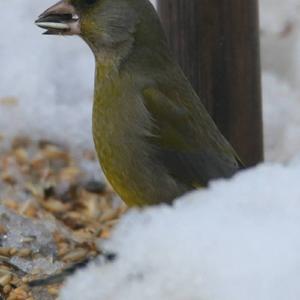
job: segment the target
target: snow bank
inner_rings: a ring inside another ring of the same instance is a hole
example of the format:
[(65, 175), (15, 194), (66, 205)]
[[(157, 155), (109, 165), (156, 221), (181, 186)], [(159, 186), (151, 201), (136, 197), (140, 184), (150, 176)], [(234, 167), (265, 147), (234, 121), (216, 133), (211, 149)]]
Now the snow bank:
[(295, 300), (300, 299), (300, 287), (299, 283), (300, 271), (300, 191), (299, 187), (300, 163), (295, 162), (288, 166), (276, 164), (262, 166), (239, 174), (229, 182), (222, 180), (213, 183), (209, 190), (192, 193), (177, 201), (174, 207), (163, 206), (147, 209), (141, 212), (132, 211), (124, 217), (110, 241), (103, 246), (108, 250), (117, 254), (116, 262), (106, 264), (93, 265), (80, 272), (68, 281), (61, 295), (61, 300), (77, 299), (94, 300), (170, 300), (270, 300), (284, 299)]

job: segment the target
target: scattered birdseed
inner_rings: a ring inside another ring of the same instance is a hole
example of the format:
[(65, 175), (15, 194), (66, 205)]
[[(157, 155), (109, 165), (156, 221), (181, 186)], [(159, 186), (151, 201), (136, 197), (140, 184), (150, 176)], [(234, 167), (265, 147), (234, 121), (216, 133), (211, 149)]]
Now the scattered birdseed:
[(51, 284), (47, 286), (29, 287), (30, 282), (47, 282), (48, 276), (64, 274), (65, 270), (71, 270), (73, 266), (84, 264), (90, 258), (97, 256), (101, 252), (97, 246), (97, 241), (108, 238), (113, 228), (127, 208), (116, 197), (109, 186), (104, 182), (97, 180), (85, 171), (84, 163), (98, 165), (94, 153), (89, 151), (75, 157), (63, 146), (47, 141), (32, 141), (26, 137), (17, 137), (11, 143), (11, 148), (0, 149), (0, 299), (9, 300), (24, 300), (57, 299), (62, 283)]

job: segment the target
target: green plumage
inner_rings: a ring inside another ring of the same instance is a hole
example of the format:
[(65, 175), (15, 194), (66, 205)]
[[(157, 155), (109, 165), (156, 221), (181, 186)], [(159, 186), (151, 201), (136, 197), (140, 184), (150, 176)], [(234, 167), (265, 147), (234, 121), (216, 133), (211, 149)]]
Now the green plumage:
[(156, 12), (148, 0), (98, 0), (94, 1), (72, 0), (68, 2), (74, 6), (80, 17), (81, 35), (93, 51), (96, 61), (95, 92), (93, 115), (93, 135), (100, 162), (105, 174), (115, 190), (128, 205), (147, 205), (165, 202), (169, 203), (177, 197), (195, 188), (206, 186), (209, 180), (221, 177), (231, 177), (239, 168), (238, 158), (233, 149), (218, 130), (191, 86), (172, 56), (170, 52)]

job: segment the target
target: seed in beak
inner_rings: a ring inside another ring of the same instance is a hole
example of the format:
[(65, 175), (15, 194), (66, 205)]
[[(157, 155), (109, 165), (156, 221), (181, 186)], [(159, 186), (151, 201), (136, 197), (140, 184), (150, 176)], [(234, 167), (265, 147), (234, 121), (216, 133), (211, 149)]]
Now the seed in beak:
[(73, 22), (74, 21), (78, 21), (79, 20), (79, 16), (77, 14), (73, 14), (72, 17)]
[(67, 30), (71, 27), (68, 24), (64, 23), (47, 22), (36, 22), (35, 24), (40, 27), (44, 29), (50, 29), (63, 30)]

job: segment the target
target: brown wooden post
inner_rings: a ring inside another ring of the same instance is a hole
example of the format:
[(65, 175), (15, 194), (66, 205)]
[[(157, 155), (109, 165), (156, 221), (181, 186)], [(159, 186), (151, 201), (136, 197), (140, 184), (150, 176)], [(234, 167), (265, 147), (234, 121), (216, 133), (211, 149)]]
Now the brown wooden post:
[(180, 64), (220, 129), (230, 142), (247, 166), (254, 165), (263, 160), (263, 139), (261, 97), (261, 85), (259, 45), (258, 10), (257, 0), (158, 0), (158, 9), (171, 46)]

